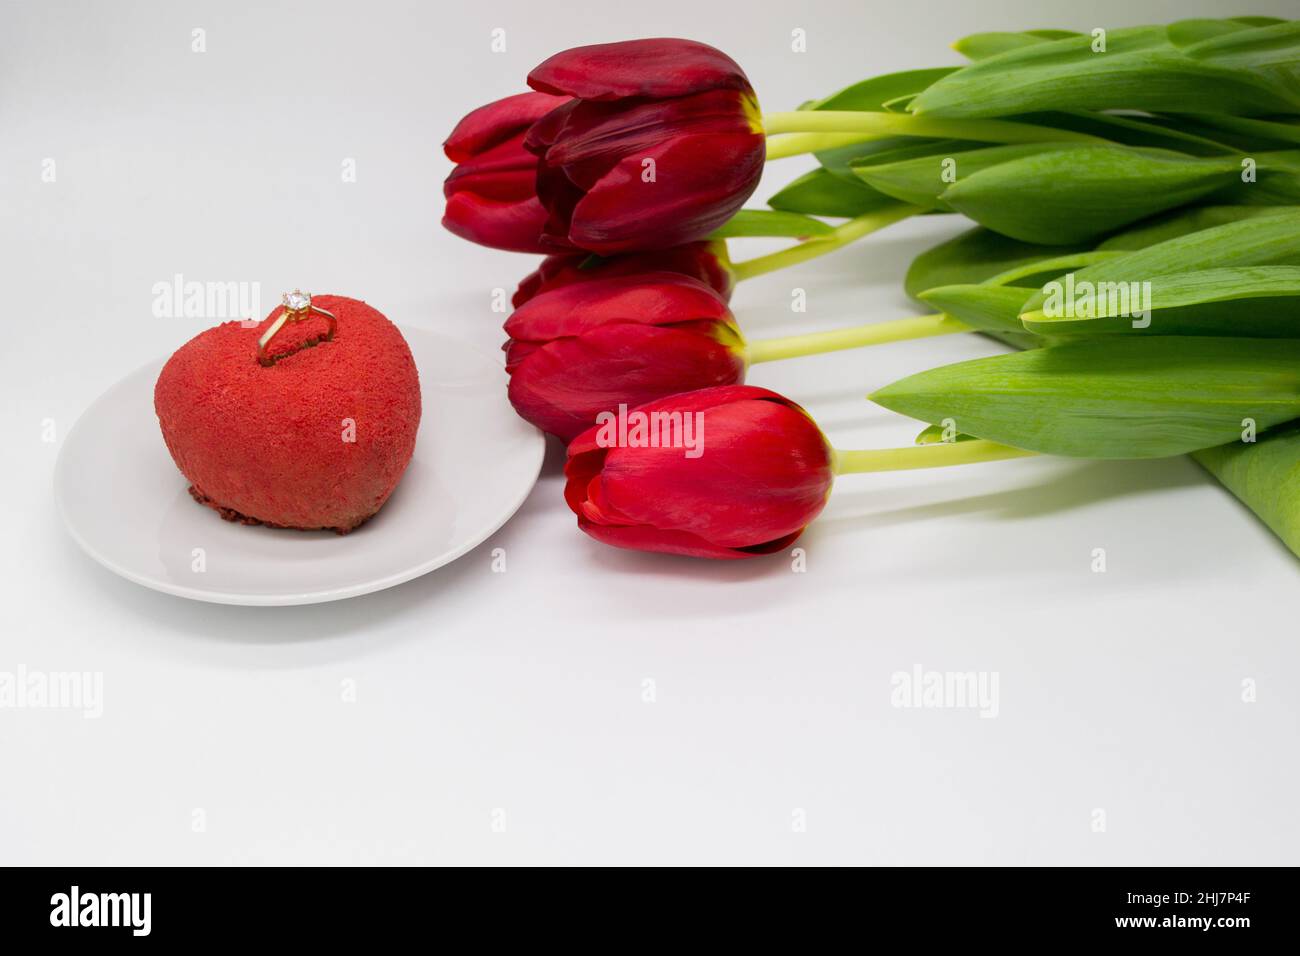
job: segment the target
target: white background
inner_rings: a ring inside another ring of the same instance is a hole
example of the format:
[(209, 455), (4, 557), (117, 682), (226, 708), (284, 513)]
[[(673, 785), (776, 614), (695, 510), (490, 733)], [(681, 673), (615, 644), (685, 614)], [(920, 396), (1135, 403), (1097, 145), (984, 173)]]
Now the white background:
[[(846, 477), (806, 538), (807, 573), (792, 573), (788, 558), (715, 564), (614, 551), (583, 537), (562, 501), (558, 444), (524, 509), (490, 541), (451, 566), (393, 590), (327, 606), (255, 610), (191, 603), (138, 588), (85, 559), (61, 528), (49, 491), (58, 444), (40, 440), (45, 418), (63, 435), (93, 399), (128, 371), (177, 347), (210, 322), (152, 317), (153, 283), (172, 279), (261, 282), (266, 309), (292, 286), (365, 298), (401, 324), (448, 331), (490, 348), (503, 338), (489, 296), (528, 272), (530, 259), (472, 246), (440, 230), (443, 137), (469, 108), (521, 89), (527, 69), (561, 47), (638, 36), (685, 35), (723, 47), (746, 68), (766, 109), (783, 110), (877, 72), (960, 62), (946, 44), (972, 31), (1052, 26), (1081, 29), (1223, 13), (1222, 3), (763, 3), (209, 3), (4, 3), (0, 21), (0, 266), (3, 270), (0, 669), (103, 671), (104, 717), (54, 710), (0, 710), (0, 862), (61, 864), (168, 863), (1296, 863), (1298, 563), (1274, 537), (1189, 460), (1102, 463), (1031, 459), (932, 473)], [(910, 258), (963, 227), (953, 216), (893, 228), (835, 256), (742, 285), (732, 303), (751, 337), (914, 315), (900, 288)], [(988, 340), (957, 336), (757, 367), (749, 379), (802, 401), (841, 447), (908, 444), (918, 427), (866, 403), (867, 391), (914, 370), (997, 351)], [(891, 707), (891, 674), (922, 668), (998, 672), (1000, 715)], [(803, 159), (773, 163), (753, 205), (805, 168)], [(808, 314), (790, 313), (791, 288), (808, 289)], [(1292, 4), (1256, 2), (1251, 13), (1296, 13)], [(492, 28), (506, 28), (508, 52), (489, 52)], [(505, 548), (507, 573), (490, 572), (490, 549)], [(790, 52), (793, 28), (807, 30), (808, 53)], [(357, 183), (340, 182), (344, 158), (356, 159)], [(192, 29), (206, 29), (206, 53), (191, 53)], [(1092, 572), (1093, 548), (1106, 548), (1108, 571)], [(56, 160), (57, 182), (41, 182), (43, 159)], [(1257, 681), (1258, 702), (1242, 702), (1244, 679)], [(357, 702), (342, 703), (342, 682), (355, 681)], [(765, 248), (735, 243), (737, 258)]]

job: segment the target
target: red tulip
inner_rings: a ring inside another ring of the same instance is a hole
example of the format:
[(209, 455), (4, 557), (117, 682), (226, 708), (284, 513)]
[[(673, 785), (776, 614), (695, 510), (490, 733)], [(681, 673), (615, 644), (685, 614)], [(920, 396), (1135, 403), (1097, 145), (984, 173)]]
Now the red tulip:
[(567, 441), (592, 425), (601, 413), (704, 387), (739, 383), (745, 375), (744, 343), (730, 310), (716, 292), (698, 281), (675, 273), (653, 273), (572, 284), (539, 295), (514, 312), (506, 324), (506, 369), (510, 377), (508, 395), (519, 416)]
[(507, 97), (473, 111), (459, 122), (443, 146), (448, 157), (458, 164), (443, 185), (447, 203), (442, 225), (460, 237), (509, 252), (547, 252), (540, 238), (548, 216), (536, 194), (537, 158), (523, 147), (525, 135), (535, 122), (565, 102), (569, 98), (533, 92)]
[(735, 282), (725, 240), (695, 242), (658, 251), (627, 254), (604, 259), (582, 252), (552, 255), (543, 260), (537, 269), (522, 280), (511, 303), (517, 308), (539, 294), (577, 282), (654, 272), (668, 272), (679, 273), (703, 282), (711, 287), (725, 300), (729, 300)]
[(819, 429), (800, 406), (766, 389), (743, 385), (708, 388), (647, 403), (627, 415), (660, 421), (660, 435), (677, 416), (682, 434), (693, 420), (700, 454), (693, 458), (680, 447), (628, 442), (617, 444), (610, 424), (591, 427), (568, 446), (565, 496), (583, 531), (602, 542), (624, 548), (712, 558), (735, 559), (773, 553), (787, 548), (823, 508), (833, 483), (832, 450)]
[(575, 48), (550, 57), (528, 76), (529, 85), (542, 92), (575, 97), (531, 127), (524, 144), (540, 158), (536, 191), (549, 214), (544, 234), (554, 248), (580, 249), (604, 255), (674, 246), (703, 238), (727, 221), (757, 187), (765, 156), (765, 140), (754, 92), (741, 68), (722, 52), (701, 43), (677, 39), (647, 39)]

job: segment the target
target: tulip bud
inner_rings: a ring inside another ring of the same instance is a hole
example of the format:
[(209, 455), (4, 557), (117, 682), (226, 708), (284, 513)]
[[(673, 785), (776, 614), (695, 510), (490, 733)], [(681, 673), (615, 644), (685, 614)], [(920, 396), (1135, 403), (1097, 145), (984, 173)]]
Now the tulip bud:
[(698, 280), (713, 288), (724, 300), (729, 300), (735, 281), (725, 240), (695, 242), (654, 252), (634, 253), (604, 258), (581, 252), (547, 256), (535, 271), (521, 281), (511, 303), (517, 308), (539, 294), (573, 283), (622, 276), (661, 272), (679, 273)]
[(755, 94), (741, 68), (725, 54), (704, 44), (680, 39), (647, 39), (574, 48), (551, 57), (529, 74), (528, 84), (538, 91), (575, 97), (531, 128), (523, 143), (539, 157), (537, 193), (548, 214), (543, 234), (554, 249), (579, 249), (606, 255), (671, 247), (703, 238), (731, 218), (758, 185), (765, 157), (765, 140)]
[(600, 413), (637, 405), (680, 392), (741, 382), (745, 373), (744, 342), (725, 301), (707, 285), (681, 274), (660, 272), (571, 283), (536, 296), (514, 312), (504, 327), (510, 340), (505, 344), (510, 400), (521, 417), (567, 441), (593, 424)]
[[(565, 496), (583, 531), (599, 541), (622, 548), (721, 559), (736, 559), (774, 553), (788, 548), (824, 507), (833, 482), (832, 450), (817, 426), (800, 406), (766, 389), (743, 385), (709, 388), (659, 399), (629, 412), (659, 441), (611, 443), (611, 430), (602, 424), (585, 431), (568, 446)], [(663, 431), (685, 433), (689, 415), (701, 453), (693, 456), (663, 440)]]
[(443, 226), (460, 237), (500, 250), (536, 253), (547, 251), (540, 238), (548, 216), (536, 193), (537, 158), (523, 147), (525, 135), (533, 124), (569, 98), (533, 92), (515, 95), (483, 106), (463, 118), (443, 145), (447, 156), (458, 164), (444, 183), (444, 193), (447, 200)]

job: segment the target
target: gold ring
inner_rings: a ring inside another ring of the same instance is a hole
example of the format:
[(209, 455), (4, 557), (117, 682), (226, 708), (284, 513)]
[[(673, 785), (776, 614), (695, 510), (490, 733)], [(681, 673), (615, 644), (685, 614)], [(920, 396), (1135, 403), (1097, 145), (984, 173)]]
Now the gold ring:
[(259, 339), (257, 347), (257, 358), (259, 363), (264, 366), (274, 365), (275, 359), (266, 355), (266, 348), (268, 344), (286, 323), (303, 321), (313, 314), (320, 315), (328, 320), (328, 330), (325, 336), (317, 341), (331, 341), (335, 335), (337, 324), (336, 317), (328, 311), (313, 305), (311, 295), (296, 289), (291, 293), (285, 293), (282, 297), (283, 312)]

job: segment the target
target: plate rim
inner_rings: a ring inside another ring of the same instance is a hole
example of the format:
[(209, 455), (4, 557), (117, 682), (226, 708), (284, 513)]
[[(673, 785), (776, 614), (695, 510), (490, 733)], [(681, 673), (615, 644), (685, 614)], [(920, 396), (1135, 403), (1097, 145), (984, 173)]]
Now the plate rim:
[[(448, 552), (393, 574), (353, 585), (321, 591), (310, 591), (261, 596), (252, 596), (234, 592), (203, 590), (146, 577), (120, 565), (91, 545), (76, 529), (68, 514), (62, 491), (66, 466), (66, 451), (90, 410), (136, 375), (155, 365), (165, 364), (168, 356), (141, 364), (117, 380), (89, 403), (81, 412), (60, 445), (52, 476), (52, 491), (58, 513), (66, 531), (82, 551), (100, 565), (124, 579), (153, 591), (203, 603), (253, 607), (302, 606), (349, 599), (388, 589), (415, 579), (453, 562), (480, 545), (504, 526), (518, 511), (536, 486), (545, 459), (546, 439), (540, 430), (520, 420), (529, 430), (536, 461), (521, 494), (511, 502), (500, 521)], [(485, 359), (491, 358), (488, 353), (463, 340), (428, 330), (398, 325), (403, 336), (434, 337), (452, 341)]]

